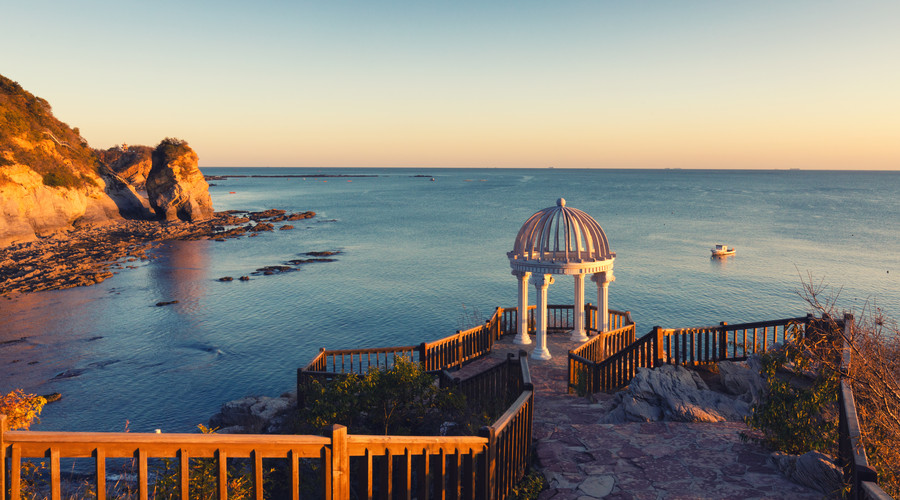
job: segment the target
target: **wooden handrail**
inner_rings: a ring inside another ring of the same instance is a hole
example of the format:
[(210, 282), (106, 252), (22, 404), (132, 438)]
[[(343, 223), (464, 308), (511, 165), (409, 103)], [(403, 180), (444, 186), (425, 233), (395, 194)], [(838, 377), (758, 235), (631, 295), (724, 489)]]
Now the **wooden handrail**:
[[(506, 498), (514, 484), (522, 478), (530, 452), (533, 394), (527, 358), (520, 353), (519, 359), (510, 358), (506, 365), (512, 378), (504, 377), (512, 386), (524, 388), (515, 401), (494, 424), (494, 440), (481, 436), (390, 436), (348, 435), (344, 427), (337, 425), (330, 428), (328, 436), (181, 434), (6, 431), (6, 417), (0, 414), (0, 465), (12, 464), (10, 491), (16, 498), (21, 492), (20, 465), (23, 459), (51, 456), (51, 488), (58, 492), (60, 484), (60, 458), (96, 458), (96, 490), (106, 492), (105, 462), (107, 458), (138, 458), (138, 494), (147, 499), (149, 490), (148, 459), (169, 458), (178, 460), (182, 480), (189, 475), (189, 458), (215, 459), (220, 495), (227, 492), (226, 458), (251, 459), (256, 498), (263, 498), (262, 459), (290, 459), (292, 498), (299, 498), (299, 459), (313, 459), (323, 473), (321, 488), (326, 499), (343, 499), (348, 497), (351, 482), (358, 483), (354, 490), (363, 492), (363, 496), (383, 495), (392, 489), (406, 497), (418, 490), (420, 498), (425, 498), (433, 488), (455, 497), (459, 494), (466, 498)], [(360, 474), (349, 475), (351, 460), (356, 461)], [(400, 468), (397, 484), (392, 472), (395, 462)], [(187, 487), (181, 489), (181, 498), (187, 499)]]

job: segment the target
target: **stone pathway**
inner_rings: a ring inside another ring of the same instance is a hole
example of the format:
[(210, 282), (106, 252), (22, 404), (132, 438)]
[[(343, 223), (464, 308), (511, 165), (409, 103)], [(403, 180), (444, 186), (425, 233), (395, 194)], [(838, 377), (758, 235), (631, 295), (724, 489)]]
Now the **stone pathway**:
[[(569, 342), (566, 335), (550, 335), (548, 345), (553, 358), (547, 361), (528, 360), (535, 388), (534, 434), (537, 466), (548, 480), (549, 488), (540, 494), (540, 500), (641, 499), (719, 499), (788, 498), (795, 500), (823, 498), (823, 494), (789, 481), (767, 462), (768, 452), (757, 444), (741, 442), (740, 433), (748, 428), (740, 422), (707, 423), (653, 422), (646, 423), (604, 424), (597, 423), (608, 408), (612, 396), (601, 393), (595, 396), (594, 401), (566, 394), (567, 352), (578, 344)], [(519, 351), (523, 346), (515, 346), (505, 339), (503, 344), (495, 345), (493, 357), (506, 358), (506, 353)], [(534, 344), (524, 347), (530, 352)], [(477, 362), (491, 363), (490, 359)]]

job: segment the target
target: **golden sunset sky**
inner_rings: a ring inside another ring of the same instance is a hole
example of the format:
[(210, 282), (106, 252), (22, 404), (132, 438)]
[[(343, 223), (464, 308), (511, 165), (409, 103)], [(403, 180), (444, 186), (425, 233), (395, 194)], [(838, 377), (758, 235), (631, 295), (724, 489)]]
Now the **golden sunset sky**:
[(340, 1), (120, 1), (15, 2), (0, 13), (0, 72), (51, 103), (58, 118), (79, 129), (93, 147), (104, 148), (123, 143), (155, 145), (166, 136), (185, 138), (200, 155), (201, 166), (378, 167), (737, 168), (900, 169), (900, 1), (885, 1), (511, 1)]

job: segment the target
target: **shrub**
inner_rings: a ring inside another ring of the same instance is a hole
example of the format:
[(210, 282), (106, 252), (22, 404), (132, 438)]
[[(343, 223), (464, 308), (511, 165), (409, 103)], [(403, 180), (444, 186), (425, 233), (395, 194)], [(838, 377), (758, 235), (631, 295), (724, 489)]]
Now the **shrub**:
[(152, 160), (155, 165), (158, 162), (163, 164), (168, 163), (180, 156), (189, 153), (191, 149), (187, 142), (181, 139), (173, 138), (164, 138), (152, 153)]
[(438, 388), (433, 376), (422, 370), (419, 364), (401, 357), (390, 369), (372, 369), (365, 375), (350, 374), (339, 377), (327, 384), (313, 383), (302, 396), (307, 408), (301, 408), (297, 429), (298, 433), (319, 433), (326, 425), (339, 424), (348, 426), (348, 432), (358, 434), (409, 435), (439, 435), (441, 424), (447, 421), (463, 423), (465, 402), (464, 397), (448, 389)]
[(27, 430), (32, 423), (39, 422), (39, 416), (43, 408), (47, 401), (44, 397), (24, 393), (21, 389), (16, 389), (5, 395), (0, 398), (0, 414), (5, 414), (8, 418), (8, 425), (10, 430), (22, 429)]
[(807, 355), (805, 339), (797, 343), (788, 344), (761, 356), (762, 371), (767, 384), (767, 394), (761, 401), (752, 407), (750, 416), (745, 420), (749, 427), (763, 432), (763, 438), (751, 438), (773, 449), (790, 454), (800, 454), (814, 450), (835, 455), (837, 439), (837, 425), (834, 416), (834, 405), (837, 401), (839, 377), (836, 372), (826, 369), (819, 370), (814, 377), (808, 376), (811, 360)]

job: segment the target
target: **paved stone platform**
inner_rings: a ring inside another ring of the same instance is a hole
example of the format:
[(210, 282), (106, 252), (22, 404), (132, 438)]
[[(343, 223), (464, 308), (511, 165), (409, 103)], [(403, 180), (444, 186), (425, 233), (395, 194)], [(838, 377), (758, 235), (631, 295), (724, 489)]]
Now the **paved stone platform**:
[[(791, 482), (767, 462), (768, 452), (758, 444), (741, 442), (740, 433), (749, 429), (741, 422), (705, 423), (657, 422), (616, 424), (597, 423), (609, 408), (610, 395), (601, 393), (589, 399), (566, 394), (567, 352), (579, 344), (568, 341), (568, 335), (549, 335), (548, 347), (553, 357), (549, 361), (528, 360), (535, 388), (534, 437), (536, 441), (536, 466), (548, 480), (549, 488), (540, 495), (540, 500), (641, 499), (786, 499), (799, 500), (824, 498), (821, 493)], [(523, 348), (529, 353), (535, 346), (515, 346), (509, 337), (495, 347), (491, 358), (476, 363), (491, 363)]]

